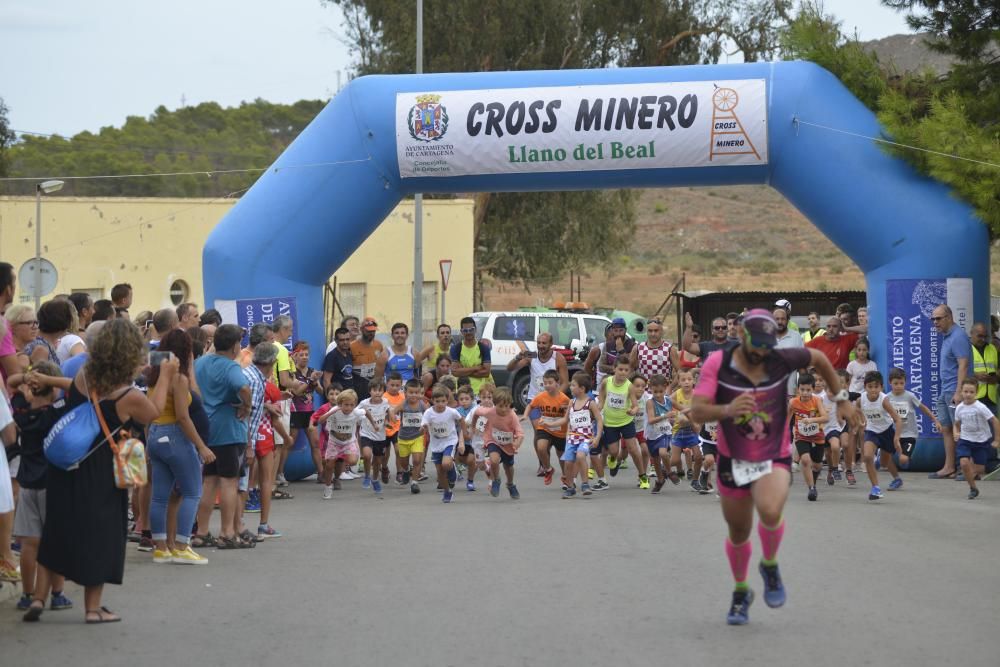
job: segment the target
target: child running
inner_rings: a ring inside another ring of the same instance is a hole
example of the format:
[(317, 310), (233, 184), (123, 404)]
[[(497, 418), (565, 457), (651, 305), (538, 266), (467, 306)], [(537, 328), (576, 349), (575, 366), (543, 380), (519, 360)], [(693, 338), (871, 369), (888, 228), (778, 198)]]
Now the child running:
[(423, 393), (420, 382), (412, 378), (405, 383), (405, 401), (397, 408), (390, 408), (390, 419), (399, 420), (400, 424), (397, 440), (397, 469), (403, 472), (398, 484), (405, 486), (409, 483), (411, 494), (420, 494), (419, 480), (423, 465), (425, 449), (422, 425), (422, 418), (427, 406), (422, 397)]
[[(383, 484), (387, 484), (389, 480), (389, 459), (394, 452), (398, 458), (397, 440), (399, 428), (399, 419), (390, 419), (387, 413), (386, 432), (387, 446), (382, 469), (381, 480)], [(405, 400), (405, 395), (402, 390), (403, 384), (402, 376), (396, 370), (387, 374), (385, 399), (388, 403), (390, 408), (398, 408)], [(402, 483), (402, 471), (397, 468), (396, 477), (397, 485)]]
[(891, 389), (889, 397), (891, 403), (902, 421), (903, 427), (900, 433), (900, 442), (903, 454), (912, 458), (919, 431), (917, 417), (918, 410), (931, 420), (938, 432), (942, 431), (942, 426), (933, 411), (923, 404), (916, 395), (905, 389), (906, 377), (905, 370), (898, 368), (891, 368), (888, 375)]
[(977, 400), (978, 384), (975, 379), (966, 378), (960, 387), (962, 402), (956, 407), (953, 427), (956, 441), (956, 456), (959, 460), (962, 472), (970, 488), (967, 498), (971, 500), (980, 496), (976, 481), (976, 477), (985, 471), (985, 465), (988, 459), (992, 428), (992, 445), (994, 449), (1000, 448), (1000, 429), (996, 418), (986, 406)]
[(390, 403), (383, 398), (385, 384), (379, 376), (369, 380), (370, 397), (362, 401), (358, 407), (367, 413), (368, 419), (362, 421), (360, 431), (361, 454), (363, 462), (364, 474), (362, 485), (364, 489), (371, 488), (377, 495), (382, 493), (382, 485), (380, 479), (388, 445), (387, 441), (386, 428)]
[(667, 395), (668, 380), (664, 375), (656, 374), (649, 378), (649, 385), (651, 396), (645, 405), (646, 416), (645, 425), (646, 448), (655, 468), (657, 480), (651, 491), (652, 494), (659, 494), (670, 475), (676, 484), (680, 481), (670, 467), (670, 435), (672, 427), (669, 420), (673, 407), (671, 400)]
[(423, 431), (428, 437), (432, 460), (436, 469), (439, 488), (443, 490), (443, 503), (451, 503), (453, 498), (452, 483), (451, 479), (454, 473), (454, 459), (456, 446), (460, 453), (464, 453), (463, 418), (459, 412), (448, 405), (450, 393), (444, 386), (436, 386), (432, 392), (433, 405), (423, 413), (421, 424)]
[[(827, 415), (827, 421), (823, 428), (823, 432), (828, 464), (827, 484), (832, 486), (836, 482), (842, 479), (839, 467), (841, 448), (841, 435), (846, 428), (846, 423), (842, 418), (837, 403), (833, 400), (833, 396), (842, 389), (846, 390), (846, 384), (831, 389), (826, 387), (823, 378), (819, 376), (814, 376), (818, 397)], [(848, 476), (850, 481), (854, 479), (853, 471)]]
[(578, 474), (581, 482), (580, 495), (587, 496), (593, 494), (588, 482), (589, 457), (590, 447), (597, 447), (601, 439), (603, 426), (600, 411), (595, 401), (588, 396), (591, 385), (590, 375), (584, 372), (576, 372), (571, 380), (570, 388), (573, 398), (568, 407), (568, 413), (564, 420), (566, 427), (566, 446), (561, 458), (564, 465), (563, 484), (564, 488), (562, 498), (569, 499), (576, 495), (575, 478)]
[[(642, 466), (636, 438), (634, 418), (638, 411), (631, 389), (631, 383), (628, 378), (631, 370), (629, 358), (625, 355), (619, 355), (614, 366), (613, 375), (604, 378), (599, 387), (599, 406), (601, 410), (604, 427), (600, 449), (608, 452), (608, 468), (612, 477), (617, 475), (619, 468), (619, 460), (625, 456), (621, 449), (621, 443), (624, 443), (636, 466), (641, 488), (649, 488), (647, 475)], [(603, 475), (603, 463), (600, 456), (601, 451), (591, 451), (591, 458), (597, 473), (598, 480), (594, 486), (594, 490), (602, 490), (609, 486)]]
[(475, 449), (471, 441), (471, 435), (466, 420), (474, 408), (475, 404), (471, 385), (464, 385), (457, 388), (456, 395), (458, 405), (456, 409), (463, 419), (462, 429), (465, 445), (461, 452), (456, 452), (456, 459), (466, 467), (466, 487), (468, 492), (475, 492), (474, 479), (477, 462)]
[[(325, 424), (328, 437), (328, 442), (324, 455), (324, 471), (327, 467), (326, 461), (333, 460), (333, 480), (339, 482), (339, 478), (345, 467), (355, 465), (359, 459), (358, 436), (362, 420), (371, 420), (370, 416), (365, 410), (359, 409), (357, 395), (353, 389), (341, 391), (336, 397), (337, 407), (330, 410), (318, 419)], [(339, 488), (339, 483), (330, 486), (331, 479), (327, 476), (324, 498), (331, 499), (334, 486)]]
[(908, 461), (908, 457), (902, 453), (899, 434), (903, 428), (898, 414), (883, 391), (883, 379), (880, 371), (871, 371), (866, 374), (864, 381), (864, 392), (857, 401), (865, 422), (863, 449), (863, 460), (872, 486), (868, 498), (871, 502), (883, 498), (875, 465), (875, 453), (879, 451), (882, 465), (887, 467), (893, 479), (889, 486), (889, 490), (898, 490), (902, 485), (902, 480), (899, 476), (898, 468), (892, 458), (893, 451), (899, 453), (899, 462), (905, 465)]
[[(471, 447), (477, 466), (468, 468), (467, 477), (467, 491), (475, 491), (474, 479), (477, 469), (481, 469), (485, 472), (487, 479), (491, 479), (490, 461), (486, 455), (484, 437), (486, 419), (482, 416), (476, 417), (472, 409), (466, 417), (466, 424), (470, 434)], [(493, 393), (496, 387), (490, 380), (480, 385), (479, 394), (479, 406), (486, 408), (493, 408)]]
[(798, 395), (789, 401), (789, 410), (794, 428), (795, 446), (800, 458), (800, 468), (807, 487), (807, 499), (815, 502), (818, 498), (816, 479), (820, 472), (823, 459), (825, 439), (822, 427), (828, 421), (828, 416), (821, 400), (814, 395), (815, 381), (810, 373), (800, 373), (797, 387)]
[(322, 467), (319, 472), (317, 482), (324, 485), (323, 499), (332, 499), (334, 489), (340, 489), (341, 485), (340, 480), (333, 475), (335, 462), (333, 458), (327, 459), (325, 455), (329, 442), (328, 430), (324, 427), (317, 429), (320, 419), (336, 408), (337, 404), (337, 398), (342, 389), (339, 383), (333, 382), (325, 388), (325, 397), (327, 401), (314, 412), (310, 418), (310, 428), (318, 430), (317, 445), (322, 462)]
[(670, 480), (676, 485), (679, 481), (679, 476), (683, 471), (681, 464), (681, 455), (684, 453), (691, 468), (689, 476), (692, 480), (691, 486), (694, 491), (700, 491), (701, 452), (699, 447), (700, 441), (698, 434), (700, 426), (691, 419), (690, 410), (693, 395), (694, 377), (692, 371), (681, 371), (678, 377), (679, 387), (671, 397), (673, 405), (673, 433), (671, 439)]
[(512, 397), (509, 389), (501, 387), (494, 391), (494, 406), (490, 408), (479, 406), (471, 413), (474, 419), (481, 416), (486, 418), (483, 424), (484, 440), (489, 457), (492, 476), (490, 492), (493, 497), (499, 497), (501, 484), (499, 471), (502, 464), (507, 481), (507, 488), (511, 498), (515, 500), (521, 498), (514, 481), (514, 466), (515, 456), (523, 440), (523, 432), (516, 414), (512, 407)]
[[(566, 468), (561, 457), (565, 450), (566, 428), (566, 418), (569, 400), (560, 388), (560, 376), (558, 371), (549, 368), (542, 376), (543, 390), (534, 397), (525, 409), (524, 418), (530, 418), (533, 426), (536, 451), (543, 466), (548, 466), (544, 471), (544, 485), (551, 484), (555, 469), (549, 464), (551, 447), (555, 448), (562, 468)], [(563, 477), (567, 476), (563, 469)]]
[(647, 378), (639, 373), (633, 373), (630, 378), (632, 394), (637, 410), (634, 419), (636, 438), (640, 455), (641, 465), (639, 469), (644, 473), (639, 479), (638, 488), (643, 489), (649, 489), (648, 473), (650, 458), (646, 443), (647, 405), (650, 395), (647, 391)]

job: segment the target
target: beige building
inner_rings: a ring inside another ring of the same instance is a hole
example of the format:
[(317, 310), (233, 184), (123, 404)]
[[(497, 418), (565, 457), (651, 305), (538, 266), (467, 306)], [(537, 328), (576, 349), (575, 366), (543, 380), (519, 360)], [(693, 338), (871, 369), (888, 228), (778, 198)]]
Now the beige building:
[[(109, 298), (111, 286), (125, 281), (134, 289), (133, 314), (194, 300), (203, 309), (202, 247), (210, 231), (234, 204), (235, 200), (140, 198), (79, 198), (42, 195), (42, 256), (55, 264), (58, 280), (54, 293), (88, 292), (96, 299)], [(413, 273), (413, 201), (403, 201), (335, 273), (340, 312), (377, 317), (383, 332), (395, 321), (411, 323), (411, 289)], [(447, 292), (447, 318), (455, 321), (472, 309), (473, 263), (473, 202), (461, 200), (425, 200), (423, 208), (424, 224), (424, 329), (432, 332), (441, 315), (441, 280), (439, 260), (453, 261)], [(0, 197), (0, 259), (19, 267), (35, 255), (35, 197)], [(315, 239), (289, 239), (285, 251), (294, 257), (296, 243), (315, 243)], [(30, 303), (34, 298), (19, 285), (19, 301)]]

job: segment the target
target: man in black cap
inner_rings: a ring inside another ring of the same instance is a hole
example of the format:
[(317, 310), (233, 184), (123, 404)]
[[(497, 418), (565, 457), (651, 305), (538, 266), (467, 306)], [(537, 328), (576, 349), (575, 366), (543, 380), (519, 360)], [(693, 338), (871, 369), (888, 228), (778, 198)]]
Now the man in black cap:
[[(705, 362), (693, 397), (691, 420), (697, 423), (717, 421), (718, 489), (728, 532), (725, 548), (736, 584), (727, 620), (730, 625), (747, 624), (749, 608), (754, 596), (746, 581), (752, 550), (750, 536), (755, 508), (760, 518), (758, 530), (763, 549), (760, 571), (765, 581), (765, 601), (769, 607), (781, 607), (785, 601), (785, 592), (775, 557), (784, 533), (783, 509), (789, 492), (792, 447), (787, 421), (788, 405), (785, 386), (788, 377), (798, 369), (813, 366), (831, 388), (839, 385), (836, 374), (828, 359), (821, 352), (804, 348), (777, 349), (777, 325), (771, 313), (761, 308), (746, 313), (737, 327), (739, 347), (713, 352)], [(847, 391), (842, 391), (833, 397), (837, 404), (848, 401)]]

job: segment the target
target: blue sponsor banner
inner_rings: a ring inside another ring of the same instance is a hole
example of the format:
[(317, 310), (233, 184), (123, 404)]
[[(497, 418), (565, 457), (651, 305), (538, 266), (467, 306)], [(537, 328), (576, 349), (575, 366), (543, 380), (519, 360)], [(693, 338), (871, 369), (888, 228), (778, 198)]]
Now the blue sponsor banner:
[[(240, 299), (235, 300), (237, 321), (238, 325), (248, 330), (257, 323), (264, 323), (270, 325), (278, 316), (283, 315), (291, 317), (293, 322), (293, 333), (285, 345), (290, 351), (299, 336), (299, 327), (295, 297), (268, 297), (270, 298)], [(248, 336), (244, 336), (242, 343), (244, 347), (248, 344)]]
[[(948, 282), (944, 279), (904, 279), (886, 281), (887, 337), (888, 368), (898, 367), (904, 370), (907, 376), (906, 385), (926, 406), (931, 406), (940, 389), (939, 356), (941, 336), (930, 319), (934, 308), (938, 305), (948, 302)], [(916, 411), (920, 437), (941, 438), (940, 434), (922, 411)]]

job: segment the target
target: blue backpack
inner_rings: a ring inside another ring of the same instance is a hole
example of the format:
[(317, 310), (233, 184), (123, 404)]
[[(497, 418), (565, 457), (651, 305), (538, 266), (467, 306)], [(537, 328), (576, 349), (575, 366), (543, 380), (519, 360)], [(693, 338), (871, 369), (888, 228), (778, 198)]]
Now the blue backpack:
[(76, 468), (80, 461), (86, 457), (94, 441), (101, 432), (101, 428), (94, 404), (88, 401), (77, 406), (62, 416), (50, 430), (44, 441), (44, 453), (49, 462), (59, 468), (67, 471)]

